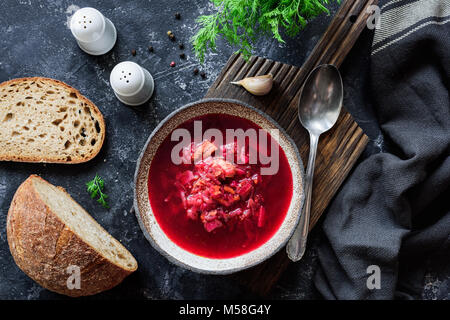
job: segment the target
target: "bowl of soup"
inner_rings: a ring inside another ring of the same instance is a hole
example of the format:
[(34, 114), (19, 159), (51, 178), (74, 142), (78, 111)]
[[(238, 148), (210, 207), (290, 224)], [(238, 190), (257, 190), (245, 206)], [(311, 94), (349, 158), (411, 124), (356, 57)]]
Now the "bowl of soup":
[(301, 158), (294, 142), (276, 122), (260, 110), (238, 101), (223, 99), (205, 99), (185, 106), (172, 113), (157, 126), (148, 139), (138, 159), (135, 176), (134, 203), (136, 215), (143, 233), (154, 248), (176, 265), (201, 273), (218, 274), (228, 274), (251, 267), (267, 259), (284, 247), (298, 223), (304, 199), (304, 170)]

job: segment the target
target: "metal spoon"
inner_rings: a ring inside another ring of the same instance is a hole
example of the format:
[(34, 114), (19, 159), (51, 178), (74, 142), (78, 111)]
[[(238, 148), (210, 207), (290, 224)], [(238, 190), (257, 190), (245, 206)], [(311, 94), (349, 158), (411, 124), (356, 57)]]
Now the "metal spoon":
[(343, 86), (341, 76), (336, 66), (324, 64), (317, 67), (309, 74), (306, 80), (302, 91), (298, 108), (298, 114), (301, 124), (308, 130), (310, 137), (310, 150), (305, 185), (305, 201), (303, 214), (301, 214), (299, 223), (293, 235), (289, 241), (286, 249), (288, 257), (295, 262), (301, 259), (305, 251), (309, 225), (314, 167), (319, 136), (331, 128), (335, 123), (339, 115), (341, 109), (343, 97)]

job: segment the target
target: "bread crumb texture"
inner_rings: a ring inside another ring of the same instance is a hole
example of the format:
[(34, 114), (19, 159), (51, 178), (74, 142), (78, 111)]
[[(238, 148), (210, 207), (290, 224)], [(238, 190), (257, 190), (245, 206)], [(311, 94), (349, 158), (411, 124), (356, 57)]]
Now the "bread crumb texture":
[(85, 162), (95, 157), (100, 150), (104, 140), (105, 128), (103, 117), (98, 108), (89, 100), (80, 94), (77, 90), (62, 82), (54, 79), (36, 77), (15, 79), (0, 84), (0, 160), (27, 162), (72, 163)]

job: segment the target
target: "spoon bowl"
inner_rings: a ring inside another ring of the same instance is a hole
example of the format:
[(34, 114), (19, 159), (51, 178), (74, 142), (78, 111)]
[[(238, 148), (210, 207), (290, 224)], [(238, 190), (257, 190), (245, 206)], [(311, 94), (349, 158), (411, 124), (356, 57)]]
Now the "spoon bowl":
[(298, 109), (298, 114), (301, 124), (310, 132), (318, 135), (329, 130), (335, 123), (339, 115), (341, 109), (343, 97), (343, 86), (341, 77), (337, 68), (332, 65), (320, 65), (311, 72), (306, 81), (302, 91)]
[(286, 248), (288, 256), (294, 262), (301, 259), (306, 249), (306, 242), (309, 229), (309, 222), (314, 169), (317, 147), (320, 135), (333, 127), (337, 120), (341, 109), (343, 98), (343, 86), (342, 79), (338, 70), (335, 66), (326, 64), (317, 67), (309, 74), (306, 80), (302, 91), (298, 108), (298, 114), (301, 124), (308, 130), (310, 137), (310, 150), (306, 178), (304, 212), (301, 214), (299, 223)]

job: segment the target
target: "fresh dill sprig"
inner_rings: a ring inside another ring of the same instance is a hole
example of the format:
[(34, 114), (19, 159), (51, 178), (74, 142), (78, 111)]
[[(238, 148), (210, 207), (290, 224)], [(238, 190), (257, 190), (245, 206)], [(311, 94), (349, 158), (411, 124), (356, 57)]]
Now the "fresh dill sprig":
[(280, 42), (285, 43), (281, 35), (281, 29), (290, 37), (295, 36), (298, 32), (306, 26), (307, 21), (324, 12), (329, 13), (328, 9), (325, 6), (329, 4), (329, 0), (209, 0), (219, 9), (216, 13), (209, 15), (203, 15), (197, 18), (196, 22), (200, 23), (200, 29), (191, 39), (195, 54), (203, 64), (205, 54), (209, 48), (215, 52), (217, 39), (219, 35), (225, 39), (233, 46), (238, 48), (237, 52), (241, 52), (247, 60), (250, 56), (254, 44), (260, 35), (271, 36)]
[(104, 186), (104, 182), (102, 178), (96, 174), (96, 175), (93, 180), (90, 181), (86, 183), (88, 193), (89, 193), (92, 199), (94, 199), (98, 196), (97, 202), (100, 203), (103, 207), (108, 209), (109, 207), (106, 200), (108, 197), (104, 192), (103, 194)]

